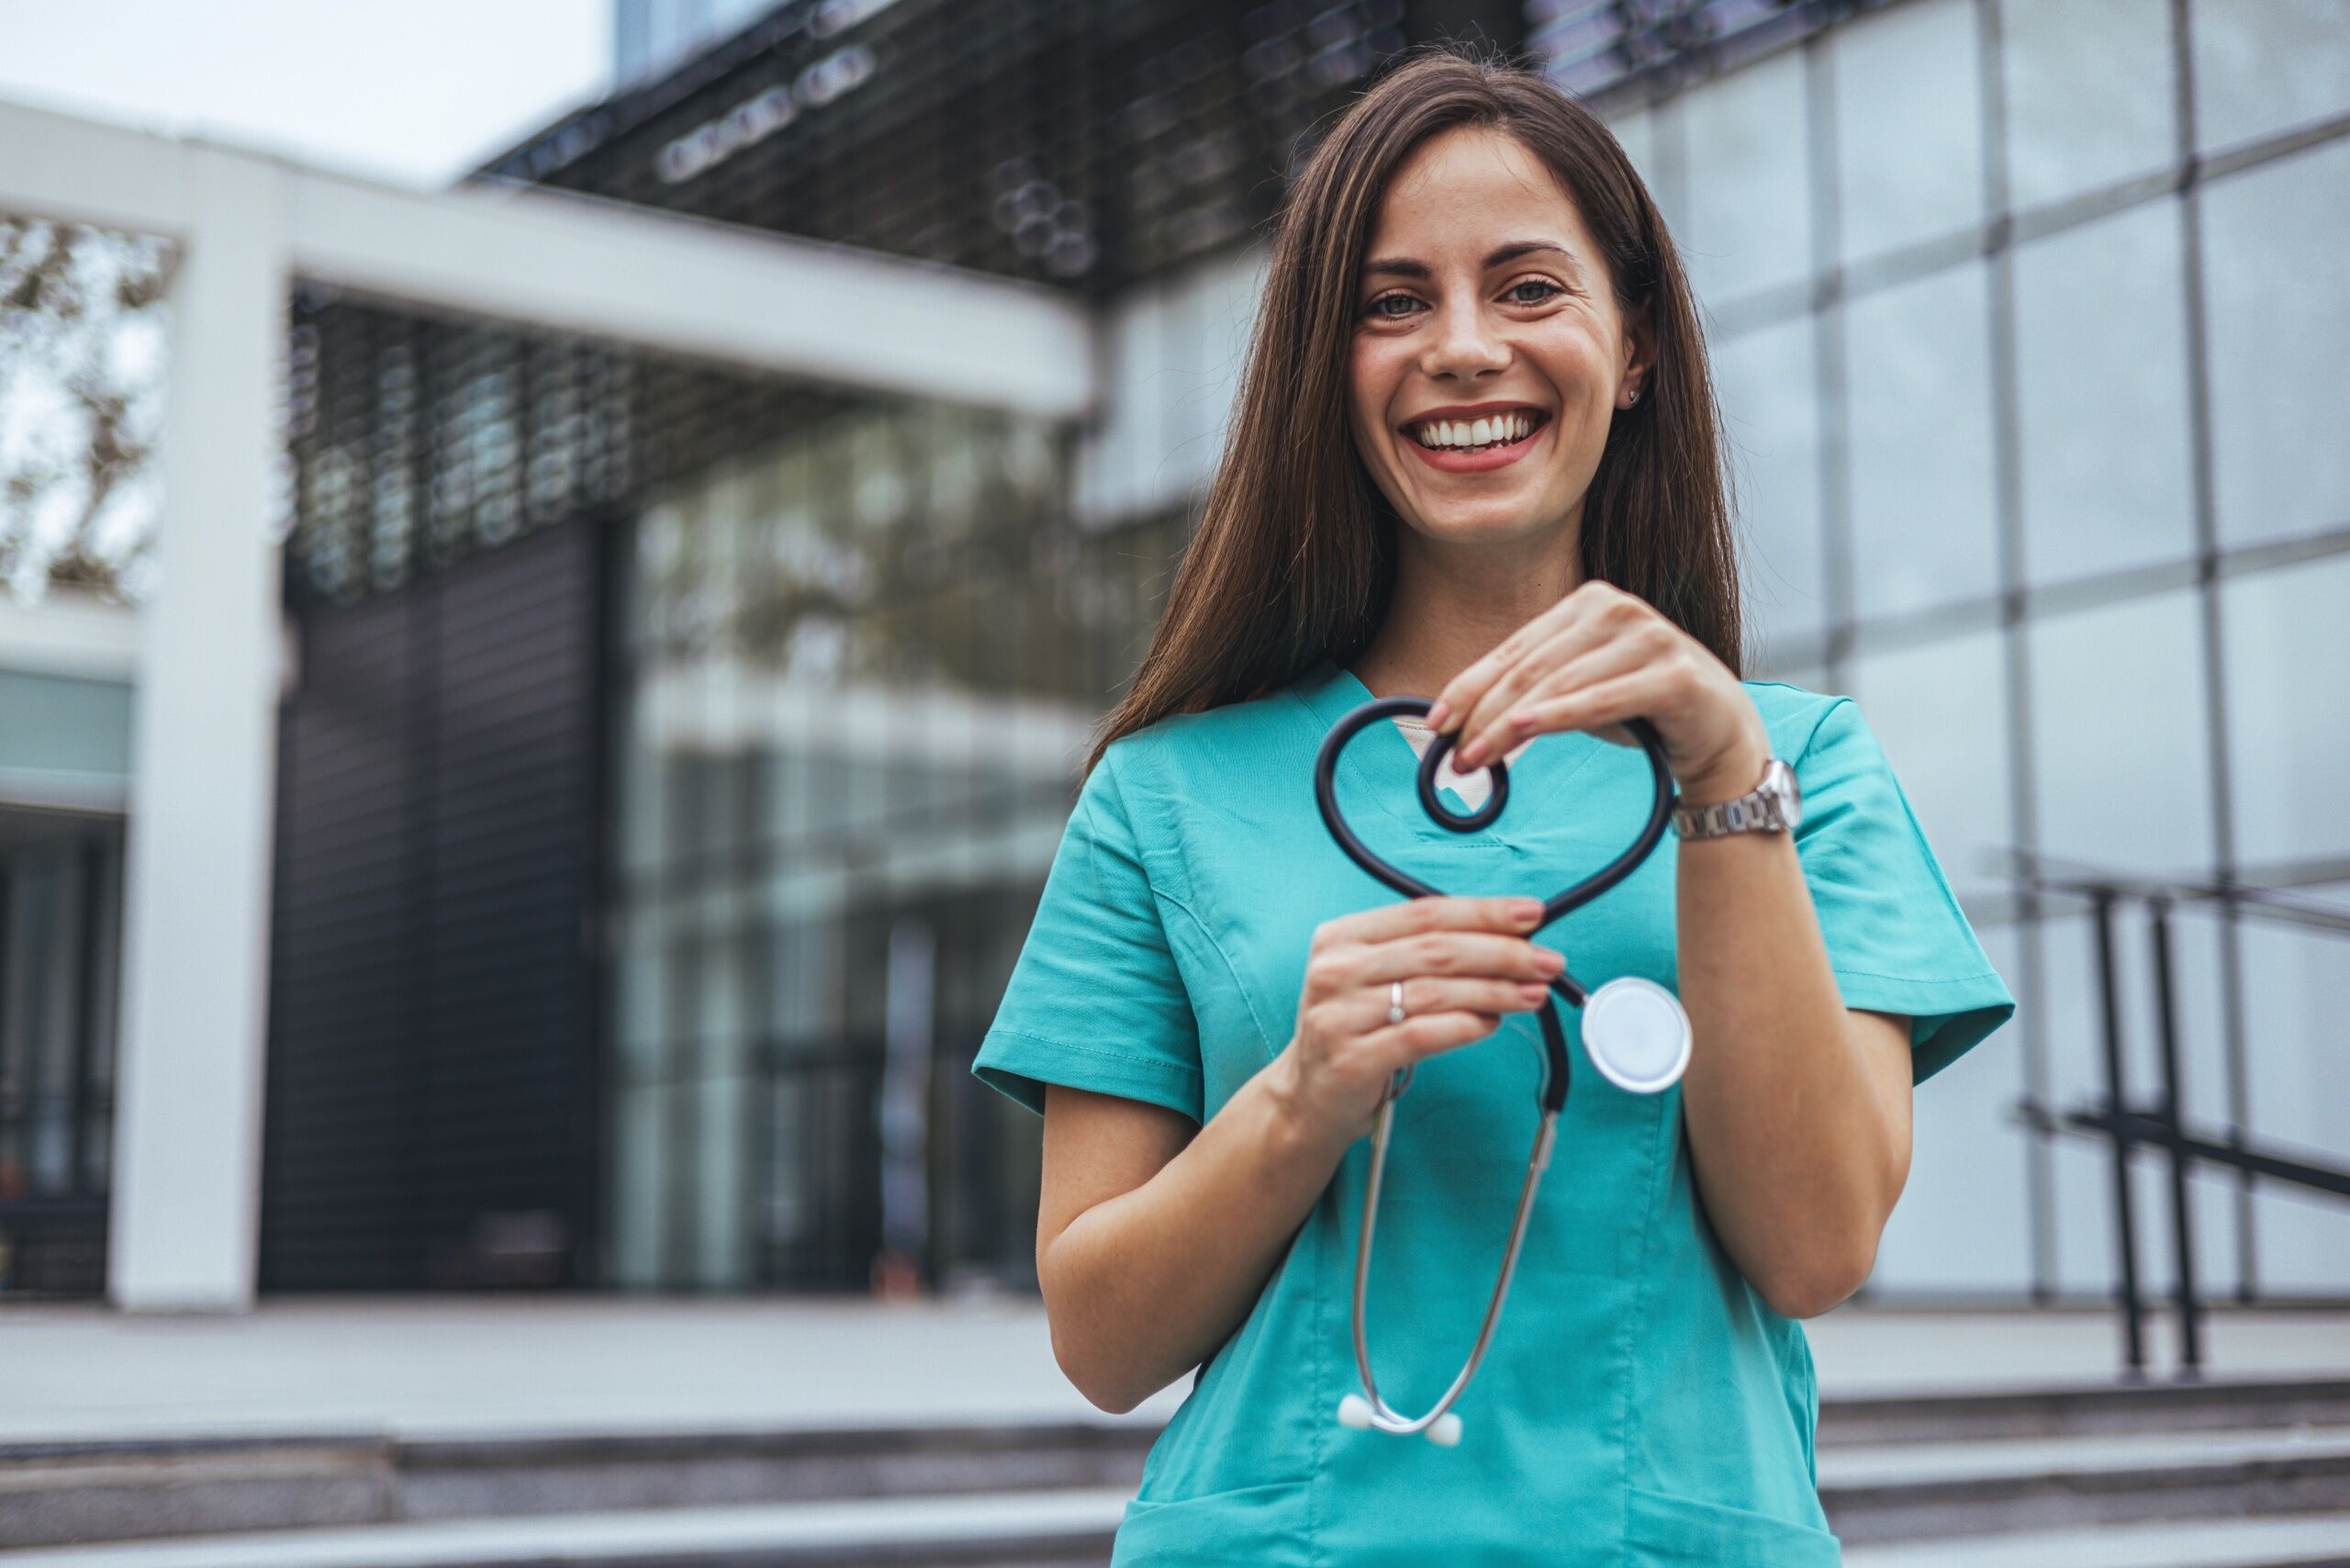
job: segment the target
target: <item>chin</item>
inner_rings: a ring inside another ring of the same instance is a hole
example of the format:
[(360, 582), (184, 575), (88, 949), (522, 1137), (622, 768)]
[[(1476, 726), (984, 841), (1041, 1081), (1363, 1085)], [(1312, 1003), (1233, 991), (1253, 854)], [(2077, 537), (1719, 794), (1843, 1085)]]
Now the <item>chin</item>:
[(1521, 537), (1543, 532), (1542, 526), (1528, 521), (1539, 510), (1530, 504), (1496, 498), (1465, 506), (1456, 506), (1417, 514), (1416, 530), (1433, 538), (1465, 541), (1489, 541), (1504, 537)]

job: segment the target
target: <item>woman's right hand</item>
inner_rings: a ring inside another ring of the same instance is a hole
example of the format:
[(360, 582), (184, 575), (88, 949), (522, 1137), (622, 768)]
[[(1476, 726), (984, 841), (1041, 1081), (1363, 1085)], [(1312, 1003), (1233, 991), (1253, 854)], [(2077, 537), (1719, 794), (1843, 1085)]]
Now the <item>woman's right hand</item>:
[[(1393, 1073), (1431, 1056), (1484, 1038), (1496, 1031), (1505, 1014), (1531, 1011), (1547, 1001), (1549, 981), (1563, 969), (1563, 955), (1532, 942), (1527, 935), (1541, 921), (1539, 900), (1430, 895), (1342, 916), (1322, 924), (1315, 931), (1298, 1009), (1295, 1033), (1283, 1053), (1282, 1099), (1306, 1132), (1348, 1144), (1368, 1133)], [(1404, 1024), (1388, 1024), (1392, 981), (1403, 980)]]

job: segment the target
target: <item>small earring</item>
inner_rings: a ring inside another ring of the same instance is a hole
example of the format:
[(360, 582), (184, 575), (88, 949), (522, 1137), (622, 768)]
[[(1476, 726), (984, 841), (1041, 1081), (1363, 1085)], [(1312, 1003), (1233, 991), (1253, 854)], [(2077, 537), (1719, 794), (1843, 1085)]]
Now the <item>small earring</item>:
[(1628, 390), (1627, 397), (1627, 408), (1638, 403), (1640, 395), (1640, 389), (1636, 386)]

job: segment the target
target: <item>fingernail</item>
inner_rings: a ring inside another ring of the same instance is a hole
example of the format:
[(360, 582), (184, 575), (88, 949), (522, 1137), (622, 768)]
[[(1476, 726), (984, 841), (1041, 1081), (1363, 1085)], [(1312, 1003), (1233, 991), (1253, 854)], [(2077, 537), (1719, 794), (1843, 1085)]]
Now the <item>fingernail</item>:
[(1550, 972), (1555, 973), (1562, 969), (1565, 962), (1563, 953), (1557, 950), (1545, 948), (1540, 951), (1540, 966)]
[(1538, 1004), (1546, 999), (1549, 993), (1547, 986), (1530, 982), (1520, 985), (1519, 989), (1522, 998), (1530, 1004)]
[(1516, 900), (1511, 906), (1511, 913), (1514, 918), (1521, 922), (1531, 922), (1539, 918), (1543, 907), (1540, 902), (1533, 899)]
[(1425, 717), (1425, 722), (1430, 729), (1440, 729), (1450, 711), (1447, 703), (1439, 700), (1430, 709)]

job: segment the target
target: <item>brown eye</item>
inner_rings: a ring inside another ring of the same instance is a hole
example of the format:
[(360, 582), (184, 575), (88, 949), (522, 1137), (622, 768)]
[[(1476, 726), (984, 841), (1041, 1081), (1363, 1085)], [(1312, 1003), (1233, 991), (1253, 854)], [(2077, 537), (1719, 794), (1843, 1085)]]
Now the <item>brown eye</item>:
[[(1365, 315), (1389, 319), (1396, 319), (1408, 313), (1408, 308), (1416, 303), (1409, 295), (1391, 294), (1373, 300), (1365, 309)], [(1407, 308), (1404, 309), (1388, 309), (1391, 305)]]
[[(1547, 302), (1549, 297), (1563, 291), (1545, 279), (1527, 279), (1514, 285), (1505, 292), (1512, 302), (1526, 305), (1537, 305)], [(1542, 291), (1529, 298), (1522, 292), (1528, 289)]]

